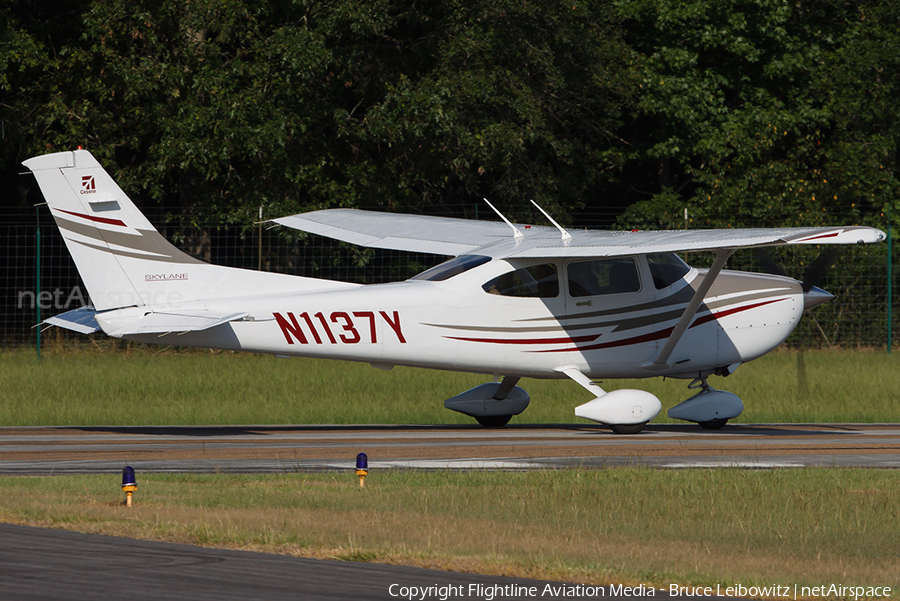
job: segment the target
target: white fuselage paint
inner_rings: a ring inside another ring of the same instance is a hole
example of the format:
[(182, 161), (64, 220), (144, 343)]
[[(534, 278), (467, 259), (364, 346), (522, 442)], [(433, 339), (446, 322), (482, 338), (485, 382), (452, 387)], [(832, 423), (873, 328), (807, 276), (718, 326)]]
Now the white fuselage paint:
[[(704, 274), (693, 269), (681, 280), (660, 292), (647, 285), (646, 263), (637, 255), (643, 283), (638, 293), (572, 298), (563, 284), (556, 298), (528, 298), (501, 296), (485, 292), (481, 285), (497, 275), (536, 260), (495, 260), (440, 282), (417, 280), (388, 284), (356, 286), (335, 282), (333, 290), (320, 279), (315, 291), (239, 297), (204, 303), (202, 309), (215, 310), (239, 305), (250, 314), (244, 319), (199, 332), (127, 336), (138, 341), (367, 362), (379, 365), (401, 365), (469, 372), (547, 378), (565, 377), (553, 368), (572, 364), (591, 378), (623, 378), (710, 373), (719, 368), (755, 359), (779, 345), (796, 326), (803, 312), (803, 294), (798, 282), (787, 278), (725, 271), (720, 274), (691, 325), (675, 349), (665, 371), (648, 372), (640, 366), (654, 359)], [(105, 331), (114, 331), (117, 319), (123, 323), (135, 319), (136, 308), (103, 313), (96, 317)], [(562, 274), (566, 261), (556, 260)]]

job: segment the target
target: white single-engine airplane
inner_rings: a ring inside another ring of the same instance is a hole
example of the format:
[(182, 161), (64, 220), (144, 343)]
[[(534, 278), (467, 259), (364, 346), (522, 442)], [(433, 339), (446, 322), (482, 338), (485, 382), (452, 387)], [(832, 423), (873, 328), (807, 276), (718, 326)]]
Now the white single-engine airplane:
[[(741, 364), (759, 357), (778, 346), (797, 325), (804, 311), (831, 298), (831, 294), (783, 276), (723, 271), (727, 259), (736, 248), (799, 244), (857, 244), (884, 241), (885, 233), (870, 227), (851, 227), (618, 232), (565, 230), (544, 213), (552, 227), (514, 225), (506, 220), (491, 222), (338, 209), (317, 211), (273, 220), (277, 224), (364, 246), (451, 256), (455, 257), (402, 283), (362, 285), (210, 265), (177, 250), (155, 229), (89, 152), (80, 150), (36, 157), (23, 162), (34, 174), (94, 304), (47, 319), (48, 323), (86, 333), (102, 330), (110, 336), (143, 342), (361, 361), (383, 369), (401, 365), (490, 374), (493, 380), (444, 401), (446, 407), (472, 416), (484, 426), (502, 426), (528, 406), (529, 394), (516, 385), (520, 378), (572, 378), (595, 398), (575, 408), (575, 415), (611, 426), (617, 433), (637, 433), (662, 410), (660, 400), (646, 391), (622, 389), (607, 393), (593, 379), (662, 376), (690, 379), (699, 392), (668, 411), (669, 416), (717, 429), (742, 412), (743, 404), (736, 395), (709, 387), (709, 375), (728, 376)], [(673, 253), (702, 250), (716, 254), (710, 269), (693, 269)]]

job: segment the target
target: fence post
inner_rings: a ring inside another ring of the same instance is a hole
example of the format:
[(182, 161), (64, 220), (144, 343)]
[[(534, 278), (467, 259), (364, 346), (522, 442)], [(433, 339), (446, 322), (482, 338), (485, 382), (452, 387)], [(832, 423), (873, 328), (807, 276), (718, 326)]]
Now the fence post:
[(41, 304), (40, 300), (41, 296), (41, 245), (40, 226), (36, 224), (36, 257), (35, 266), (36, 288), (35, 300), (36, 314), (36, 351), (37, 359), (41, 359)]
[(887, 221), (887, 353), (891, 355), (892, 349), (892, 244), (891, 209), (889, 203), (887, 211), (888, 220)]

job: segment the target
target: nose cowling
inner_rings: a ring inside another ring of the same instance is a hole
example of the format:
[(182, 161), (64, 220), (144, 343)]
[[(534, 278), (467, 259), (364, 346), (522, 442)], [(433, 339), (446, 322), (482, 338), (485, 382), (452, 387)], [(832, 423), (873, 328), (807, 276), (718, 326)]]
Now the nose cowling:
[(834, 296), (828, 292), (818, 287), (814, 286), (804, 292), (804, 311), (807, 311), (832, 299)]

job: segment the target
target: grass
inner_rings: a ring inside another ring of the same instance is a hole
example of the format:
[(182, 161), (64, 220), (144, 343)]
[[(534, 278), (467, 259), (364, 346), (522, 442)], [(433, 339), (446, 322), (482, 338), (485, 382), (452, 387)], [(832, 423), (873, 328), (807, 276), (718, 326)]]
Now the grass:
[(474, 472), (373, 472), (365, 489), (357, 488), (355, 474), (293, 474), (263, 476), (141, 474), (134, 508), (124, 508), (116, 476), (62, 476), (51, 478), (0, 478), (0, 520), (148, 539), (257, 550), (303, 556), (417, 565), (446, 569), (596, 583), (708, 585), (819, 585), (823, 582), (862, 586), (893, 586), (896, 597), (900, 560), (900, 481), (894, 472), (856, 469), (774, 470), (770, 471), (718, 470), (667, 471), (638, 468), (595, 471), (571, 470), (522, 473)]
[[(0, 521), (151, 539), (359, 561), (378, 561), (466, 571), (598, 583), (792, 585), (846, 584), (900, 588), (900, 481), (895, 472), (853, 469), (664, 471), (640, 468), (593, 471), (573, 470), (525, 473), (374, 472), (360, 491), (353, 474), (253, 476), (140, 474), (136, 507), (123, 508), (116, 476), (59, 476), (51, 478), (0, 478)], [(486, 380), (480, 376), (399, 368), (388, 373), (353, 363), (141, 347), (67, 349), (59, 346), (46, 349), (42, 361), (23, 351), (0, 353), (0, 425), (68, 425), (358, 423), (469, 423), (469, 418), (443, 409), (442, 400)], [(878, 352), (781, 352), (741, 367), (734, 376), (710, 382), (743, 397), (746, 409), (739, 422), (900, 422), (900, 374), (893, 356)], [(532, 395), (532, 406), (512, 423), (574, 423), (573, 407), (589, 399), (574, 382), (528, 380), (521, 383)], [(689, 395), (685, 381), (656, 379), (604, 382), (605, 388), (638, 387), (655, 393), (667, 409)]]
[[(40, 362), (28, 351), (7, 351), (0, 354), (0, 425), (180, 425), (339, 423), (471, 423), (471, 418), (443, 409), (443, 400), (487, 380), (483, 376), (398, 367), (388, 373), (362, 364), (299, 358), (285, 359), (247, 354), (127, 347), (117, 350), (108, 346), (97, 350), (46, 349)], [(732, 391), (743, 399), (746, 409), (737, 422), (900, 422), (900, 357), (881, 352), (811, 351), (803, 353), (781, 351), (745, 365), (727, 379), (712, 377), (709, 382), (715, 387)], [(573, 407), (589, 400), (589, 395), (574, 382), (524, 379), (519, 383), (531, 394), (532, 404), (514, 423), (569, 423), (583, 421), (573, 415)], [(607, 390), (626, 387), (645, 389), (657, 395), (668, 409), (691, 395), (684, 380), (655, 379), (604, 381)], [(655, 422), (670, 422), (663, 412)]]

